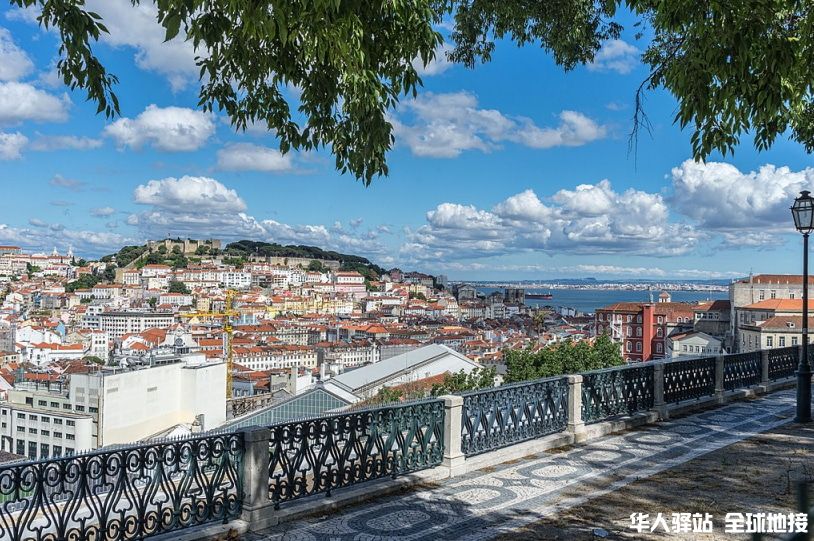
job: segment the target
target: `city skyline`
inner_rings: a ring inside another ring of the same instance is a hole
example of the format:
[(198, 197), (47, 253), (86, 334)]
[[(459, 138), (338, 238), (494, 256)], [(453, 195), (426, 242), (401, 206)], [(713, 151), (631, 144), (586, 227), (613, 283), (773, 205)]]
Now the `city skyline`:
[(646, 74), (636, 55), (645, 45), (629, 32), (604, 46), (595, 63), (565, 75), (541, 50), (500, 43), (492, 63), (470, 70), (447, 63), (442, 55), (423, 70), (425, 87), (416, 100), (404, 99), (392, 116), (397, 142), (389, 156), (391, 177), (376, 179), (369, 188), (335, 171), (329, 152), (279, 154), (274, 137), (255, 127), (245, 134), (234, 134), (223, 114), (207, 115), (196, 110), (196, 71), (190, 46), (178, 40), (163, 44), (163, 31), (153, 24), (150, 5), (134, 9), (128, 1), (87, 2), (102, 15), (113, 35), (96, 48), (118, 78), (122, 117), (107, 121), (80, 94), (65, 89), (55, 77), (56, 36), (37, 28), (32, 13), (5, 8), (0, 17), (0, 160), (4, 183), (4, 215), (0, 223), (0, 242), (37, 250), (72, 247), (79, 254), (93, 257), (116, 251), (119, 247), (169, 235), (313, 245), (364, 256), (385, 267), (398, 266), (461, 279), (541, 279), (558, 277), (724, 279), (755, 272), (799, 272), (799, 242), (787, 210), (798, 190), (812, 186), (813, 175), (801, 146), (781, 139), (770, 152), (757, 153), (746, 140), (731, 157), (713, 156), (705, 165), (690, 161), (689, 133), (671, 124), (676, 102), (663, 91), (650, 93), (645, 107), (654, 125), (652, 138), (643, 134), (634, 155), (627, 152), (634, 91)]

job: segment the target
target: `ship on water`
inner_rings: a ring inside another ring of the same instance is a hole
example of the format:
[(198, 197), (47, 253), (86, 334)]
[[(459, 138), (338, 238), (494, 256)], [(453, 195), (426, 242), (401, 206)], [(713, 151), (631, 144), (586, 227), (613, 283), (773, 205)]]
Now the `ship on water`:
[(553, 299), (553, 295), (549, 289), (549, 292), (545, 293), (528, 293), (526, 294), (526, 298), (531, 299), (535, 299), (548, 300)]

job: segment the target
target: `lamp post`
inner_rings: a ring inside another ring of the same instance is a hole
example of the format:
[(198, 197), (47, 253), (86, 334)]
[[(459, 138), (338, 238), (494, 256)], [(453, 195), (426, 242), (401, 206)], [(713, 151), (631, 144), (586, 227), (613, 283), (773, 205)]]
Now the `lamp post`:
[(803, 274), (802, 351), (797, 374), (798, 379), (797, 388), (797, 406), (796, 421), (802, 423), (811, 422), (811, 367), (808, 355), (808, 271), (808, 236), (814, 229), (814, 200), (811, 196), (809, 191), (802, 191), (791, 208), (796, 229), (803, 235)]

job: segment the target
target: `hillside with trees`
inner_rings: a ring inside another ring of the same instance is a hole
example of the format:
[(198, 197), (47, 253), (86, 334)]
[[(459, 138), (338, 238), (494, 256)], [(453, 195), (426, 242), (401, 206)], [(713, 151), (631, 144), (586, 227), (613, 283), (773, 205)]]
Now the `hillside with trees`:
[(357, 271), (369, 279), (378, 279), (386, 270), (363, 257), (322, 249), (318, 247), (301, 245), (284, 245), (257, 241), (241, 240), (227, 245), (224, 250), (225, 255), (234, 258), (240, 258), (247, 260), (249, 256), (256, 255), (267, 257), (281, 257), (306, 258), (333, 261), (341, 262), (340, 270)]

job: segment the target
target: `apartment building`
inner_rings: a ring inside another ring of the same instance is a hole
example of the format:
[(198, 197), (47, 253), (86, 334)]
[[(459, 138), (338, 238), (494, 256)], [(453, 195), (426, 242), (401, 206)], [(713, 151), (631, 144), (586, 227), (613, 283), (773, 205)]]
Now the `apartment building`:
[(644, 361), (666, 357), (665, 338), (671, 334), (692, 330), (694, 318), (693, 305), (669, 302), (649, 303), (621, 302), (597, 309), (595, 317), (596, 334), (606, 334), (621, 345), (623, 358), (631, 362)]
[(199, 422), (206, 431), (225, 423), (225, 402), (226, 370), (223, 362), (207, 362), (203, 355), (156, 355), (146, 364), (131, 364), (124, 368), (105, 368), (94, 372), (72, 374), (63, 381), (43, 384), (23, 383), (8, 391), (7, 402), (0, 403), (0, 440), (3, 450), (20, 453), (33, 458), (46, 458), (115, 444), (128, 443), (147, 438), (176, 425)]
[(107, 332), (112, 339), (117, 339), (126, 334), (135, 334), (140, 333), (149, 328), (166, 328), (172, 326), (176, 320), (172, 312), (130, 311), (107, 311), (98, 314), (98, 328), (102, 331)]

